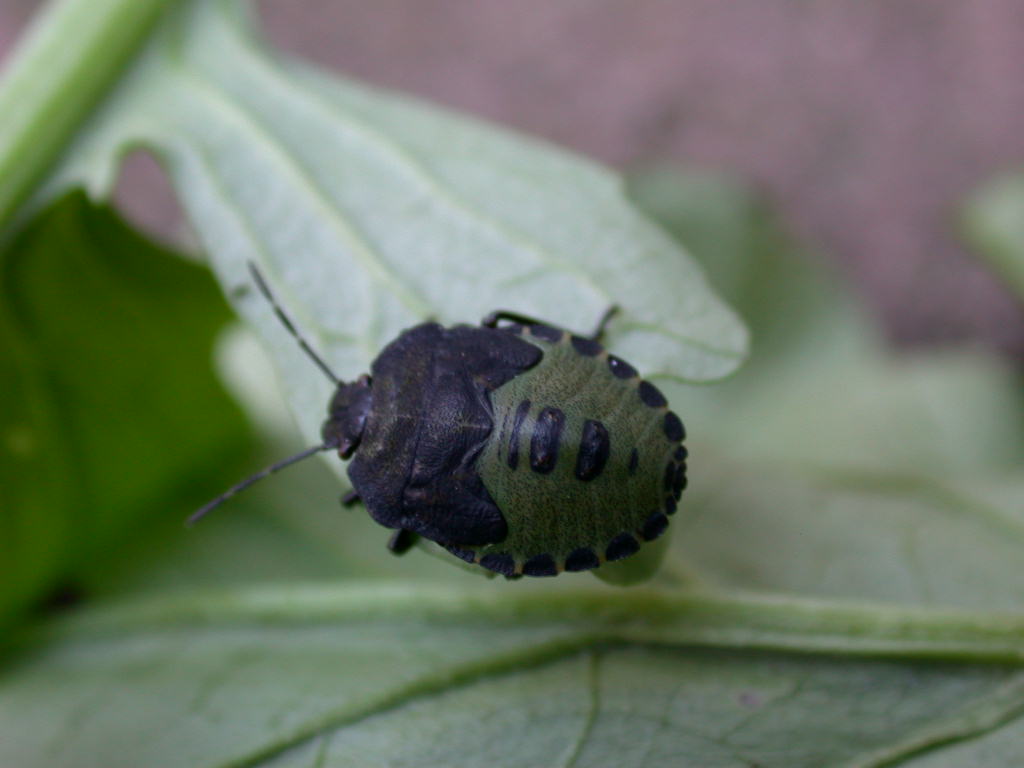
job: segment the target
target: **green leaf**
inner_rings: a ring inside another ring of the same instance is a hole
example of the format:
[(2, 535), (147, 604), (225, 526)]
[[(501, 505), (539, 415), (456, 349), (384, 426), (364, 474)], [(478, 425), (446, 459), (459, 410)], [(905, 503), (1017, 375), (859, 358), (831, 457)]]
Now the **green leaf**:
[[(57, 626), (50, 649), (26, 657), (8, 672), (0, 697), (0, 763), (14, 765), (195, 766), (214, 765), (713, 765), (758, 764), (767, 766), (876, 765), (925, 746), (988, 731), (1024, 707), (1024, 675), (1008, 661), (1021, 661), (1024, 621), (984, 615), (847, 607), (652, 591), (477, 589), (376, 584), (190, 595), (121, 608)], [(881, 659), (899, 653), (943, 659), (924, 666)], [(806, 654), (814, 650), (851, 654), (854, 658)]]
[(700, 474), (688, 501), (687, 515), (676, 524), (672, 562), (685, 564), (690, 575), (721, 588), (790, 593), (826, 598), (869, 599), (907, 604), (949, 605), (1015, 612), (1024, 611), (1024, 519), (1019, 500), (1024, 497), (1024, 476), (1014, 478), (1015, 493), (991, 500), (985, 492), (996, 480), (985, 475), (975, 483), (952, 483), (890, 473), (842, 476), (797, 469), (765, 461), (726, 461), (720, 456), (707, 456), (692, 469)]
[[(180, 526), (140, 542), (92, 582), (92, 593), (97, 599), (127, 595), (154, 595), (196, 587), (241, 587), (262, 583), (289, 584), (322, 581), (377, 578), (406, 579), (412, 582), (479, 584), (481, 575), (455, 567), (449, 554), (430, 557), (419, 551), (397, 558), (385, 549), (389, 533), (373, 521), (362, 508), (342, 509), (339, 504), (340, 489), (337, 477), (321, 462), (306, 462), (238, 498), (194, 528), (186, 529)], [(279, 455), (285, 455), (290, 448), (279, 445)]]
[(962, 227), (966, 238), (976, 251), (1015, 294), (1024, 303), (1024, 175), (1019, 172), (1000, 176), (986, 183), (969, 197), (962, 214)]
[[(721, 179), (664, 176), (632, 191), (705, 261), (707, 270), (752, 324), (760, 344), (750, 367), (719, 388), (665, 384), (691, 431), (693, 484), (674, 523), (674, 553), (656, 588), (602, 589), (582, 574), (524, 583), (486, 582), (416, 552), (397, 562), (382, 550), (383, 532), (363, 515), (337, 510), (338, 485), (317, 467), (297, 469), (196, 532), (137, 548), (136, 561), (93, 582), (102, 594), (153, 593), (195, 584), (226, 584), (224, 591), (149, 595), (124, 608), (93, 607), (24, 637), (0, 677), (0, 765), (663, 765), (868, 766), (967, 757), (967, 764), (1015, 765), (1024, 731), (1020, 433), (1020, 378), (986, 355), (956, 351), (897, 361), (843, 290), (804, 263), (757, 197)], [(612, 299), (625, 307), (610, 337), (613, 349), (666, 379), (706, 380), (734, 369), (746, 344), (742, 327), (708, 290), (698, 269), (628, 205), (615, 176), (555, 150), (271, 58), (251, 41), (236, 3), (192, 2), (166, 18), (21, 217), (76, 183), (106, 197), (125, 149), (145, 145), (161, 156), (233, 302), (267, 339), (308, 438), (315, 433), (329, 389), (251, 288), (245, 262), (256, 259), (304, 330), (345, 376), (358, 372), (399, 328), (429, 314), (447, 322), (470, 319), (499, 303), (585, 330)], [(386, 573), (409, 573), (405, 584), (356, 580)], [(58, 416), (32, 402), (40, 424), (57, 425)], [(31, 399), (39, 380), (26, 377), (16, 391)], [(293, 586), (238, 587), (256, 577)]]
[(714, 387), (684, 387), (669, 383), (692, 436), (718, 444), (727, 455), (737, 458), (767, 458), (832, 470), (957, 475), (996, 470), (1010, 471), (1024, 467), (1024, 399), (1019, 377), (1005, 361), (984, 351), (953, 347), (894, 354), (846, 290), (821, 266), (822, 256), (806, 253), (778, 225), (772, 211), (747, 186), (718, 175), (662, 171), (635, 176), (631, 192), (636, 200), (675, 235), (688, 244), (719, 287), (753, 329), (754, 353), (740, 374)]
[(880, 335), (842, 289), (780, 230), (771, 212), (747, 187), (719, 176), (660, 171), (635, 178), (633, 195), (672, 232), (688, 243), (753, 329), (754, 353), (742, 372), (713, 389), (664, 385), (690, 431), (692, 487), (687, 491), (686, 516), (674, 524), (675, 563), (684, 563), (687, 576), (724, 587), (835, 597), (1021, 611), (1024, 592), (1024, 433), (1024, 397), (1019, 376), (1002, 360), (977, 350), (939, 349), (896, 356), (883, 346)]
[[(80, 755), (104, 765), (563, 765), (858, 765), (1014, 765), (1024, 743), (1024, 618), (1019, 504), (1024, 478), (984, 467), (1004, 438), (965, 438), (963, 422), (955, 422), (947, 437), (963, 443), (960, 468), (950, 452), (934, 478), (915, 455), (892, 449), (894, 467), (873, 469), (864, 451), (833, 452), (808, 467), (795, 432), (784, 457), (766, 456), (755, 440), (733, 442), (704, 429), (697, 417), (691, 486), (674, 524), (675, 556), (659, 589), (604, 590), (573, 574), (551, 581), (486, 583), (417, 553), (395, 560), (383, 551), (384, 533), (363, 515), (337, 510), (336, 484), (321, 467), (303, 467), (249, 497), (155, 559), (134, 589), (150, 592), (197, 583), (238, 584), (247, 579), (341, 578), (343, 583), (179, 593), (89, 614), (51, 628), (36, 651), (16, 660), (0, 689), (0, 762), (75, 765)], [(883, 394), (886, 375), (897, 397), (904, 364), (893, 361), (842, 292), (773, 240), (750, 239), (751, 271), (772, 272), (762, 259), (782, 259), (809, 305), (821, 307), (789, 336), (801, 349), (818, 349), (817, 333), (849, 343), (810, 358), (786, 345), (780, 314), (764, 310), (754, 331), (776, 336), (776, 352), (820, 383), (870, 362)], [(1004, 419), (1019, 412), (1013, 400), (989, 397), (1014, 382), (999, 366), (983, 365), (966, 387), (944, 385), (964, 375), (945, 353), (924, 360), (925, 379), (962, 409), (1000, 407)], [(719, 245), (751, 222), (737, 212), (755, 199), (716, 178), (675, 177), (700, 200), (717, 199), (713, 217), (692, 206), (676, 208)], [(723, 387), (737, 411), (759, 388), (740, 374)], [(760, 376), (784, 377), (785, 369), (755, 354), (750, 367)], [(728, 397), (713, 405), (729, 436), (741, 434), (731, 423)], [(837, 424), (847, 430), (859, 420), (891, 418), (894, 409), (872, 417), (868, 407)], [(681, 568), (705, 589), (680, 589), (670, 578)], [(410, 575), (404, 584), (352, 580), (386, 573)], [(757, 291), (738, 305), (746, 313), (757, 313)], [(758, 217), (766, 227), (771, 215), (757, 203)]]
[(427, 106), (270, 57), (252, 38), (241, 3), (224, 0), (193, 0), (167, 16), (141, 54), (35, 199), (41, 201), (69, 186), (84, 185), (96, 198), (109, 195), (123, 152), (143, 145), (161, 159), (231, 301), (272, 346), (287, 393), (306, 438), (314, 441), (331, 388), (303, 358), (254, 287), (246, 264), (256, 262), (299, 325), (343, 378), (364, 372), (379, 350), (402, 329), (431, 316), (446, 323), (473, 322), (498, 306), (537, 316), (587, 332), (611, 304), (622, 308), (610, 328), (616, 349), (644, 370), (696, 381), (716, 379), (733, 371), (746, 355), (745, 327), (713, 294), (692, 258), (627, 202), (620, 178), (605, 168), (545, 144)]
[(108, 210), (90, 205), (78, 194), (56, 204), (0, 253), (0, 337), (3, 341), (0, 417), (0, 485), (3, 489), (3, 557), (0, 561), (0, 617), (6, 617), (56, 585), (59, 579), (76, 583), (102, 569), (130, 528), (150, 528), (170, 515), (177, 519), (210, 488), (193, 488), (196, 480), (221, 463), (236, 468), (247, 444), (245, 426), (239, 412), (213, 378), (208, 364), (214, 336), (229, 316), (206, 272), (139, 238)]

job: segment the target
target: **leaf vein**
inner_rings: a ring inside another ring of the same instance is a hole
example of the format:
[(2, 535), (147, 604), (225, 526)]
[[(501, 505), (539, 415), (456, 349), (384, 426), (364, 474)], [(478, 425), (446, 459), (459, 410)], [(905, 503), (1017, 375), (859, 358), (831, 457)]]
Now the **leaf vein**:
[(589, 700), (587, 712), (576, 739), (571, 745), (566, 757), (560, 768), (574, 768), (593, 730), (601, 704), (600, 693), (600, 670), (601, 656), (599, 651), (592, 649), (587, 652), (586, 665), (586, 678)]
[(273, 158), (283, 172), (292, 178), (294, 188), (304, 193), (341, 241), (347, 245), (351, 253), (373, 278), (388, 286), (409, 310), (419, 317), (428, 317), (431, 312), (431, 304), (400, 279), (358, 231), (333, 204), (329, 196), (312, 174), (293, 154), (289, 153), (269, 128), (247, 108), (230, 98), (228, 92), (187, 68), (181, 74), (194, 88), (194, 92), (229, 121), (246, 131), (253, 141), (266, 149), (268, 157)]

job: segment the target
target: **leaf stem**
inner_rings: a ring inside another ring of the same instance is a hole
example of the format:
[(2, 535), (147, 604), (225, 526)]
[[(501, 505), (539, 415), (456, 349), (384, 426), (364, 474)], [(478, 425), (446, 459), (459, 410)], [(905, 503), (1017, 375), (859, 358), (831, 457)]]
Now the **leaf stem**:
[(796, 596), (703, 591), (613, 590), (578, 588), (541, 591), (535, 589), (457, 588), (444, 586), (357, 582), (346, 585), (305, 585), (217, 592), (200, 592), (156, 599), (97, 612), (64, 626), (71, 632), (101, 633), (140, 630), (153, 626), (326, 623), (359, 620), (423, 620), (468, 623), (545, 623), (577, 628), (608, 642), (670, 643), (880, 657), (906, 657), (1024, 664), (1024, 614), (986, 613), (954, 609), (801, 598)]
[(0, 232), (6, 229), (21, 204), (30, 196), (34, 185), (59, 158), (76, 133), (110, 89), (125, 62), (139, 49), (160, 14), (179, 0), (56, 0), (42, 11), (16, 49), (0, 82)]

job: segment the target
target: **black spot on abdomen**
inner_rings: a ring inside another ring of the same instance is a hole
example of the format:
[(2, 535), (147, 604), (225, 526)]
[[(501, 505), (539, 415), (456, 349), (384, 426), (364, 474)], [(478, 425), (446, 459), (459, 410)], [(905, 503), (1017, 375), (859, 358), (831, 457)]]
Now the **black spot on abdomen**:
[(507, 577), (511, 577), (515, 575), (515, 563), (511, 555), (507, 554), (496, 554), (492, 553), (484, 556), (480, 561), (480, 565), (486, 569), (491, 570)]
[(681, 420), (674, 412), (670, 411), (665, 414), (663, 422), (663, 429), (666, 436), (671, 442), (677, 442), (685, 439), (685, 429)]
[(665, 490), (671, 490), (674, 480), (676, 468), (676, 464), (670, 461), (666, 465), (663, 480)]
[(660, 408), (667, 405), (667, 400), (658, 388), (646, 381), (641, 381), (638, 387), (638, 394), (646, 406), (653, 408)]
[(595, 340), (574, 335), (571, 338), (571, 343), (574, 349), (580, 354), (584, 356), (591, 357), (599, 355), (603, 350), (602, 345)]
[(687, 482), (685, 466), (681, 464), (676, 466), (672, 488), (672, 492), (676, 499), (680, 498), (682, 491), (687, 487)]
[(512, 469), (516, 469), (518, 462), (520, 432), (524, 421), (531, 407), (531, 402), (528, 400), (523, 400), (519, 405), (516, 410), (508, 444), (507, 461), (508, 466)]
[(628, 533), (623, 532), (614, 538), (609, 544), (606, 550), (605, 557), (607, 561), (616, 561), (635, 554), (639, 549), (639, 543), (633, 536)]
[(613, 375), (620, 379), (628, 379), (639, 375), (634, 367), (613, 355), (609, 355), (607, 359), (607, 364)]
[(610, 444), (608, 431), (600, 421), (592, 420), (585, 420), (578, 451), (575, 475), (580, 481), (588, 481), (600, 475), (607, 461), (610, 451)]
[(523, 574), (529, 576), (541, 577), (546, 576), (555, 576), (558, 572), (555, 561), (550, 554), (542, 554), (533, 557), (526, 561), (523, 567)]
[(656, 512), (651, 514), (645, 522), (641, 532), (643, 537), (647, 541), (652, 541), (662, 535), (668, 526), (668, 519), (664, 513)]
[(541, 474), (550, 473), (556, 465), (560, 441), (565, 422), (565, 415), (559, 408), (546, 407), (538, 414), (531, 440), (530, 451), (530, 461), (531, 469)]
[(597, 568), (600, 564), (598, 557), (590, 548), (582, 547), (573, 551), (567, 558), (565, 564), (565, 569), (571, 572), (575, 572)]

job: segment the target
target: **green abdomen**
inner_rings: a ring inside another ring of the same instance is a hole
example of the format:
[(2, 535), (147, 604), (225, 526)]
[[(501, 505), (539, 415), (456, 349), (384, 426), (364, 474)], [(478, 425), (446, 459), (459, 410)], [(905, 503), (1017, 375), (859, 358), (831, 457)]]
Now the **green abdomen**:
[(685, 481), (685, 452), (681, 446), (681, 425), (677, 431), (667, 422), (679, 423), (655, 388), (641, 381), (632, 369), (601, 350), (587, 354), (574, 347), (567, 333), (555, 343), (526, 334), (524, 338), (542, 348), (545, 356), (539, 365), (515, 377), (491, 394), (495, 424), (485, 449), (477, 461), (477, 472), (508, 523), (509, 534), (504, 542), (472, 549), (476, 562), (512, 557), (515, 573), (538, 575), (565, 570), (581, 570), (634, 553), (640, 544), (661, 535)]

